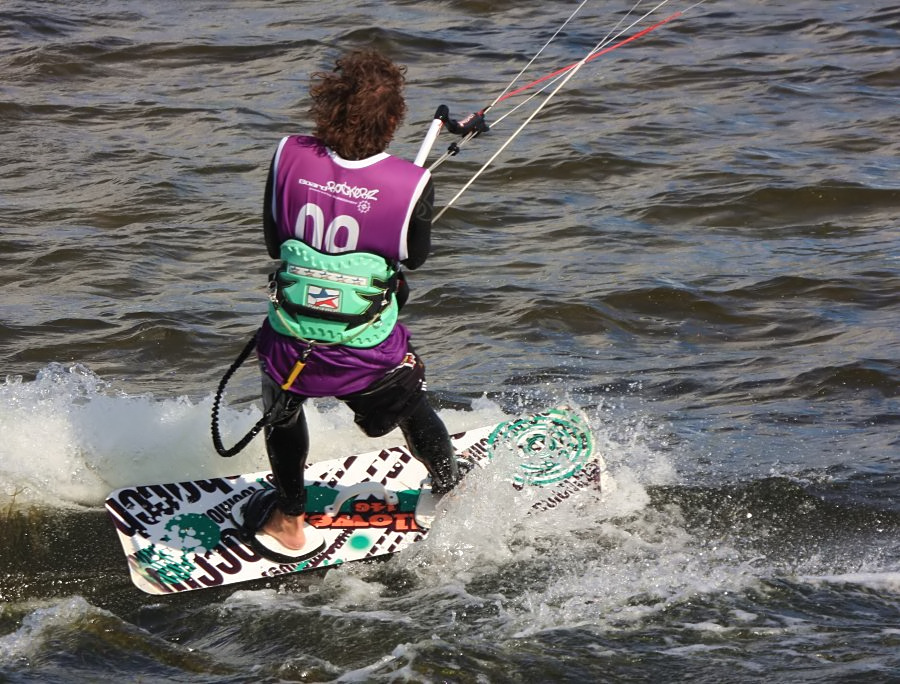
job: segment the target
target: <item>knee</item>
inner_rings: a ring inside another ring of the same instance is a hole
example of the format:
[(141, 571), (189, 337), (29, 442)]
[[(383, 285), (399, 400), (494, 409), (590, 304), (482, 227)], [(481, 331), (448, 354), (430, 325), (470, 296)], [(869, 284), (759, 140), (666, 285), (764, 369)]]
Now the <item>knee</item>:
[(364, 415), (357, 413), (354, 421), (366, 435), (371, 438), (382, 437), (399, 426), (405, 436), (413, 426), (422, 423), (423, 411), (431, 410), (423, 396), (414, 397), (411, 402), (398, 413), (390, 413), (382, 411), (372, 411)]
[(367, 437), (374, 438), (383, 436), (392, 430), (395, 426), (366, 420), (361, 422), (357, 421), (357, 424)]

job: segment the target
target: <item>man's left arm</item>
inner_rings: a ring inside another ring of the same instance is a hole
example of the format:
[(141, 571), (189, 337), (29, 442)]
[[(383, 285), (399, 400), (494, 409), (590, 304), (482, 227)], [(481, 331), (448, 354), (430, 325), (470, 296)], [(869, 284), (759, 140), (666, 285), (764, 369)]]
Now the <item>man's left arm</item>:
[(407, 246), (408, 258), (401, 263), (411, 270), (414, 270), (425, 263), (430, 251), (432, 222), (434, 198), (434, 190), (433, 181), (429, 179), (419, 199), (414, 208), (407, 233)]

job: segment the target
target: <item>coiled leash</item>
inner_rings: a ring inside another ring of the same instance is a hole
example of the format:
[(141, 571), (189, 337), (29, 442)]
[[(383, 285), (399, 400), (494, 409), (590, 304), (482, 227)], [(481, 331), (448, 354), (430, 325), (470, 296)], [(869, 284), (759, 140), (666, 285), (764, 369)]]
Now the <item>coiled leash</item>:
[[(211, 416), (211, 428), (213, 444), (218, 454), (223, 457), (231, 457), (243, 450), (268, 423), (278, 403), (274, 402), (247, 434), (230, 449), (226, 449), (221, 439), (219, 428), (219, 413), (222, 397), (228, 382), (233, 375), (247, 359), (255, 347), (258, 334), (258, 330), (251, 338), (245, 347), (223, 376), (218, 386), (212, 407)], [(307, 347), (295, 364), (285, 383), (281, 385), (282, 392), (287, 392), (302, 371), (313, 348), (313, 343), (309, 342)]]
[(250, 441), (263, 429), (271, 414), (271, 409), (267, 412), (263, 416), (253, 427), (236, 445), (229, 449), (224, 448), (219, 431), (219, 412), (221, 400), (228, 382), (233, 375), (249, 356), (255, 347), (258, 330), (252, 337), (236, 359), (223, 376), (219, 383), (212, 407), (211, 418), (211, 428), (213, 444), (218, 454), (223, 457), (231, 457), (243, 450)]

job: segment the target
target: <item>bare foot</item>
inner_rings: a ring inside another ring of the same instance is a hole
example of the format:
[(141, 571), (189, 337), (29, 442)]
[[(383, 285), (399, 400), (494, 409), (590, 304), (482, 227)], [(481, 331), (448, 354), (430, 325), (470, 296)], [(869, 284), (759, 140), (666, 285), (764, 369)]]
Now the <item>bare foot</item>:
[(288, 549), (299, 550), (303, 548), (305, 541), (304, 525), (305, 515), (293, 516), (286, 515), (280, 509), (276, 508), (260, 531), (271, 536)]

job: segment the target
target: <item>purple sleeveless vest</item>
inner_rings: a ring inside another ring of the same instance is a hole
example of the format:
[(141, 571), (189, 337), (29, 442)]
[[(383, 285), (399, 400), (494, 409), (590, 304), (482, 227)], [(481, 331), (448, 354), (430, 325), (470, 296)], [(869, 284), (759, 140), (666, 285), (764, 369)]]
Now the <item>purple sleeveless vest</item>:
[[(429, 172), (406, 161), (384, 153), (359, 161), (343, 160), (315, 138), (307, 136), (288, 136), (280, 142), (274, 161), (273, 213), (281, 242), (294, 237), (324, 252), (364, 251), (375, 253), (391, 260), (401, 261), (407, 258), (407, 230), (413, 210), (430, 177)], [(310, 397), (340, 396), (364, 390), (402, 362), (408, 349), (409, 331), (398, 323), (384, 342), (370, 349), (356, 349), (344, 346), (316, 346), (292, 389), (295, 393)], [(303, 343), (275, 332), (266, 320), (261, 327), (257, 341), (257, 351), (263, 371), (280, 384), (286, 380), (305, 347)]]
[(429, 172), (406, 161), (384, 153), (359, 161), (344, 160), (325, 147), (318, 139), (307, 136), (288, 136), (281, 141), (275, 159), (275, 186), (273, 194), (273, 214), (276, 220), (280, 242), (294, 237), (320, 251), (331, 253), (362, 251), (374, 253), (394, 261), (407, 259), (407, 230), (413, 209), (429, 178)]

